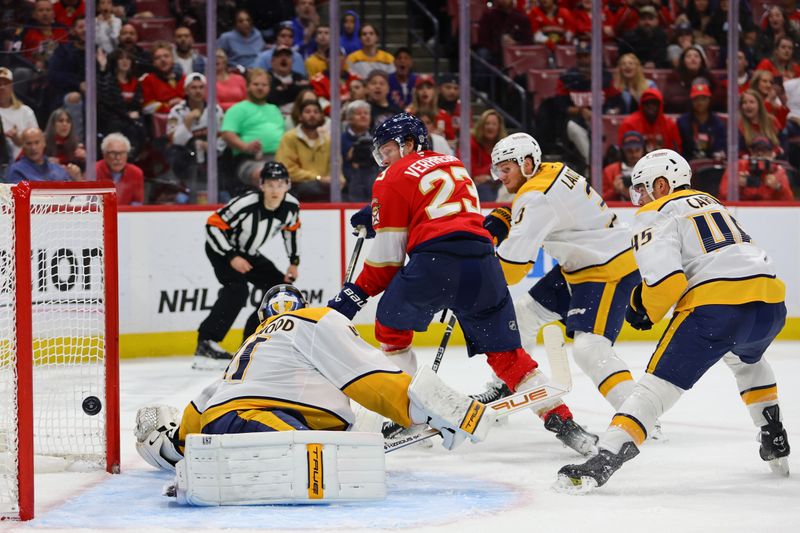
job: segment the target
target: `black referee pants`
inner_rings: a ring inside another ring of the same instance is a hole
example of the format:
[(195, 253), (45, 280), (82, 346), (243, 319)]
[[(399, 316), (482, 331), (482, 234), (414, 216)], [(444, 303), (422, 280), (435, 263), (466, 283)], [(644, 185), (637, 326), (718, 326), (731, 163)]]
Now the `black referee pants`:
[[(242, 309), (246, 305), (249, 293), (248, 282), (265, 291), (273, 286), (284, 282), (284, 273), (278, 270), (272, 262), (262, 255), (254, 256), (239, 254), (251, 263), (253, 269), (245, 274), (239, 273), (230, 266), (229, 260), (213, 251), (207, 244), (206, 253), (214, 269), (215, 275), (222, 286), (218, 294), (218, 298), (213, 306), (209, 315), (201, 324), (199, 328), (199, 339), (203, 340), (207, 339), (219, 342), (225, 337)], [(259, 323), (256, 309), (248, 319), (244, 331), (244, 340), (255, 331)]]

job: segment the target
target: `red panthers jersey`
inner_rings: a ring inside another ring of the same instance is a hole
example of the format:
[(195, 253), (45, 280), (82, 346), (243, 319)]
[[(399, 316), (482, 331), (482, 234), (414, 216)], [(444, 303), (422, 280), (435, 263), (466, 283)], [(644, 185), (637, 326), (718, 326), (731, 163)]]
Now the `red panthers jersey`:
[(484, 229), (477, 189), (460, 159), (430, 151), (412, 153), (399, 160), (378, 176), (373, 186), (372, 215), (376, 235), (362, 271), (355, 283), (371, 296), (383, 291), (397, 271), (403, 266), (406, 254), (411, 252), (422, 243), (460, 233), (467, 233), (491, 241), (490, 234)]

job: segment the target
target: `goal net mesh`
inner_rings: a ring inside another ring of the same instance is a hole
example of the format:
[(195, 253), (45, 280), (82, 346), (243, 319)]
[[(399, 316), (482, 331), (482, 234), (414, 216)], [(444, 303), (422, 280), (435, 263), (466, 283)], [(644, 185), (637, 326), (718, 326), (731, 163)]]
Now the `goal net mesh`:
[[(53, 194), (49, 191), (33, 191), (29, 215), (31, 240), (31, 251), (18, 249), (17, 232), (24, 222), (14, 219), (14, 200), (9, 186), (0, 186), (0, 514), (15, 513), (19, 496), (17, 482), (18, 456), (18, 419), (32, 416), (34, 431), (34, 454), (39, 458), (57, 458), (63, 469), (104, 468), (106, 445), (105, 352), (105, 322), (103, 242), (103, 204), (101, 196), (90, 194)], [(31, 261), (31, 308), (33, 395), (33, 413), (17, 413), (17, 395), (28, 391), (18, 390), (16, 363), (18, 346), (16, 256), (28, 253)]]

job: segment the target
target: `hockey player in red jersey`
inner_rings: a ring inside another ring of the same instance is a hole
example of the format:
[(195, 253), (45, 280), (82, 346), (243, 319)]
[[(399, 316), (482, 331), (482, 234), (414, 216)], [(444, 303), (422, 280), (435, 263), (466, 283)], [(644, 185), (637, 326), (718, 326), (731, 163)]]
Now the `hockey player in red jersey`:
[[(362, 271), (354, 283), (345, 283), (341, 292), (327, 304), (351, 319), (365, 305), (368, 298), (384, 292), (377, 309), (375, 333), (383, 351), (403, 370), (411, 374), (416, 370), (416, 359), (411, 347), (414, 331), (425, 331), (436, 312), (451, 309), (458, 318), (466, 340), (469, 355), (485, 353), (491, 369), (513, 391), (539, 385), (548, 379), (537, 368), (537, 364), (522, 347), (512, 301), (488, 231), (484, 229), (478, 196), (474, 183), (459, 159), (427, 150), (429, 133), (420, 119), (402, 112), (379, 126), (373, 137), (373, 155), (380, 166), (387, 167), (377, 178), (373, 186), (373, 201), (351, 218), (353, 226), (364, 226), (374, 241)], [(592, 452), (597, 437), (586, 432), (575, 422), (567, 406), (560, 402), (537, 413), (562, 442), (583, 454)]]

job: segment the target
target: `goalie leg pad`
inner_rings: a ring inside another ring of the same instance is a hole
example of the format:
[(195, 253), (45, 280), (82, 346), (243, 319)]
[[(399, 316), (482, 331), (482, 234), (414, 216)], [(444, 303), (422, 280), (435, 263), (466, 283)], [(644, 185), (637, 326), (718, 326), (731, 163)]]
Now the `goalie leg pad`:
[(174, 445), (174, 439), (177, 435), (179, 415), (178, 410), (171, 406), (159, 405), (146, 407), (139, 409), (136, 416), (136, 425), (134, 431), (137, 440), (136, 445), (137, 452), (147, 463), (156, 468), (173, 471), (175, 464), (183, 457)]
[(659, 418), (665, 412), (675, 404), (682, 394), (683, 390), (671, 383), (652, 374), (645, 374), (639, 380), (630, 396), (625, 401), (613, 418), (609, 429), (601, 439), (600, 447), (605, 448), (617, 453), (623, 444), (628, 441), (632, 441), (639, 445), (652, 433)]
[(445, 448), (452, 449), (465, 438), (469, 438), (474, 442), (482, 442), (497, 417), (485, 405), (447, 386), (431, 368), (423, 366), (416, 373), (408, 389), (408, 395), (411, 402), (410, 409), (411, 418), (414, 423), (425, 423), (440, 431), (445, 439)]
[(214, 435), (193, 434), (187, 437), (185, 459), (178, 463), (176, 470), (176, 496), (179, 503), (200, 506), (277, 504), (281, 503), (322, 504), (337, 501), (369, 501), (386, 499), (385, 460), (382, 434), (329, 431), (283, 431), (279, 432)]

